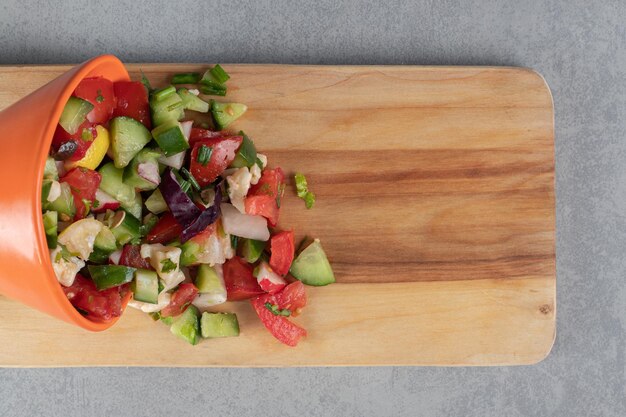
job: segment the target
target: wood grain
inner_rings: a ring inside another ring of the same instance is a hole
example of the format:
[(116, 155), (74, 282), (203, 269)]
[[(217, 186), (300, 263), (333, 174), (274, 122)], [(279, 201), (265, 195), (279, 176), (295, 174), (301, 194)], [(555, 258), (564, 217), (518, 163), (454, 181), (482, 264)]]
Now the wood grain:
[[(302, 170), (318, 198), (314, 210), (306, 210), (290, 186), (281, 213), (281, 227), (295, 228), (298, 238), (309, 234), (320, 238), (334, 266), (339, 284), (310, 290), (311, 304), (298, 321), (309, 329), (309, 337), (296, 350), (281, 346), (260, 326), (247, 303), (224, 307), (239, 312), (243, 332), (239, 339), (208, 341), (192, 348), (170, 336), (167, 328), (134, 311), (127, 313), (115, 328), (101, 334), (89, 334), (0, 298), (0, 315), (11, 318), (0, 329), (0, 366), (73, 366), (102, 365), (211, 366), (405, 365), (477, 365), (533, 363), (543, 358), (551, 348), (555, 330), (555, 243), (553, 121), (552, 97), (542, 77), (529, 70), (516, 68), (442, 67), (345, 67), (246, 65), (230, 65), (229, 100), (248, 103), (250, 110), (234, 128), (246, 130), (274, 166), (279, 165), (289, 174)], [(64, 71), (67, 67), (0, 67), (0, 108), (7, 105)], [(128, 65), (134, 77), (140, 69), (158, 86), (174, 72), (200, 70), (205, 66), (170, 64)], [(79, 345), (85, 354), (67, 348)]]

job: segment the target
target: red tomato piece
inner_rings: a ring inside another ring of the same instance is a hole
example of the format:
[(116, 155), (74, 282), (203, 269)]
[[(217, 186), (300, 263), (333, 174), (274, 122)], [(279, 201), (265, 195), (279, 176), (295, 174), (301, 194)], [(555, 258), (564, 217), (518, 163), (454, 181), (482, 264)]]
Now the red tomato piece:
[(205, 139), (209, 139), (224, 136), (224, 131), (211, 131), (207, 129), (203, 129), (194, 127), (191, 130), (189, 141), (191, 148), (197, 141)]
[(102, 77), (96, 77), (92, 78), (84, 78), (76, 88), (73, 95), (88, 101), (95, 106), (87, 116), (87, 120), (93, 123), (100, 124), (106, 123), (111, 117), (116, 106), (116, 102), (113, 85), (111, 81)]
[[(193, 146), (190, 159), (190, 171), (193, 175), (201, 187), (207, 186), (215, 180), (230, 164), (234, 159), (243, 139), (241, 136), (228, 136), (208, 139), (204, 139), (196, 141)], [(197, 161), (198, 151), (203, 145), (213, 149), (209, 161), (204, 165)]]
[(134, 245), (128, 244), (123, 247), (119, 262), (119, 265), (122, 265), (140, 269), (146, 269), (151, 270), (153, 269), (147, 260), (142, 257), (140, 251), (140, 245)]
[(62, 145), (67, 142), (74, 142), (76, 145), (76, 149), (71, 156), (65, 159), (76, 161), (82, 159), (93, 142), (93, 141), (97, 136), (96, 125), (86, 120), (83, 124), (80, 125), (76, 133), (72, 135), (67, 132), (58, 124), (53, 137), (52, 148), (56, 153)]
[(108, 320), (121, 315), (122, 309), (122, 298), (119, 287), (115, 287), (102, 291), (98, 291), (94, 282), (77, 273), (73, 284), (69, 287), (62, 287), (64, 292), (71, 303), (74, 307), (81, 310), (86, 313), (88, 317), (104, 320)]
[(251, 265), (238, 256), (234, 257), (226, 261), (223, 267), (224, 280), (227, 292), (227, 297), (228, 301), (233, 301), (244, 300), (264, 293), (253, 274), (253, 269)]
[(290, 310), (293, 316), (299, 315), (301, 309), (305, 307), (307, 303), (307, 299), (305, 285), (300, 281), (295, 281), (288, 285), (280, 292), (272, 295), (272, 299), (271, 303), (277, 305), (279, 309), (283, 310), (285, 309)]
[(267, 296), (261, 296), (251, 300), (251, 302), (253, 307), (264, 325), (276, 339), (289, 346), (295, 347), (301, 338), (307, 334), (306, 330), (293, 323), (283, 316), (274, 315), (265, 305)]
[(151, 129), (151, 122), (150, 109), (148, 99), (148, 94), (146, 89), (142, 83), (137, 81), (122, 81), (114, 83), (113, 89), (117, 100), (116, 106), (113, 112), (113, 117), (124, 116), (131, 117), (145, 125), (147, 129)]
[(101, 181), (101, 176), (98, 172), (81, 167), (77, 167), (67, 172), (64, 176), (60, 178), (60, 182), (64, 182), (70, 185), (76, 208), (75, 220), (81, 219), (85, 217), (90, 209), (85, 205), (85, 201), (92, 203), (95, 199), (95, 195)]
[(294, 258), (295, 245), (294, 242), (294, 235), (293, 231), (284, 231), (275, 234), (271, 237), (270, 244), (271, 255), (269, 264), (276, 273), (283, 276), (287, 274)]
[(270, 226), (274, 227), (277, 225), (279, 217), (279, 209), (275, 198), (268, 195), (248, 195), (245, 200), (245, 210), (247, 214), (256, 215), (260, 215), (266, 218)]
[(165, 317), (176, 316), (182, 314), (196, 297), (198, 293), (198, 289), (193, 283), (184, 283), (179, 285), (178, 289), (172, 294), (170, 304), (161, 310), (161, 316)]
[(146, 237), (147, 243), (166, 243), (177, 239), (183, 231), (182, 227), (175, 219), (171, 212), (167, 212), (162, 216), (154, 227), (150, 231)]
[(265, 169), (262, 174), (262, 175), (257, 184), (251, 186), (248, 195), (268, 195), (275, 198), (277, 197), (282, 198), (282, 194), (284, 193), (284, 187), (280, 186), (284, 184), (284, 174), (281, 168), (279, 167), (273, 169)]

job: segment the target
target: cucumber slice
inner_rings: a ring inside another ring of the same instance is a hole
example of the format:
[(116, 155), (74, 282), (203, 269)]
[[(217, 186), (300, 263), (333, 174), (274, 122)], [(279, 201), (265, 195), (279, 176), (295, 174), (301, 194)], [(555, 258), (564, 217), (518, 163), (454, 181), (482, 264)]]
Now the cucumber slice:
[(214, 268), (206, 264), (203, 264), (198, 267), (197, 277), (196, 275), (195, 285), (198, 289), (198, 293), (208, 293), (223, 292), (225, 289), (225, 285), (223, 280), (217, 273)]
[(242, 131), (238, 133), (244, 138), (237, 154), (230, 166), (235, 168), (248, 167), (252, 167), (256, 163), (257, 157), (257, 151), (255, 146), (252, 140)]
[(144, 148), (134, 157), (129, 165), (124, 169), (123, 182), (129, 186), (142, 191), (154, 190), (160, 183), (159, 165), (157, 159), (162, 155), (159, 151), (152, 149)]
[(189, 240), (180, 246), (181, 250), (180, 263), (181, 266), (188, 266), (196, 264), (198, 261), (198, 256), (202, 249), (201, 245), (191, 240)]
[(173, 319), (170, 329), (171, 333), (193, 345), (197, 344), (199, 339), (198, 335), (199, 333), (198, 312), (197, 308), (192, 305), (190, 305), (181, 315)]
[(128, 185), (123, 182), (123, 176), (124, 170), (120, 168), (115, 167), (114, 163), (110, 162), (99, 169), (102, 179), (99, 187), (105, 192), (110, 195), (122, 204), (128, 206), (133, 204), (136, 198), (136, 193), (134, 188)]
[(55, 160), (51, 156), (47, 157), (44, 169), (44, 176), (43, 174), (44, 179), (57, 180), (57, 182), (59, 178), (58, 171)]
[(116, 265), (89, 265), (88, 268), (90, 275), (98, 290), (103, 290), (119, 286), (132, 281), (136, 269), (131, 267)]
[(236, 314), (232, 313), (214, 313), (204, 312), (201, 317), (201, 333), (203, 338), (210, 338), (233, 337), (239, 336), (239, 325)]
[(150, 99), (150, 104), (152, 119), (154, 126), (158, 126), (168, 121), (180, 121), (184, 116), (184, 109), (181, 97), (176, 93), (176, 89), (172, 86), (166, 88), (153, 93)]
[(240, 246), (240, 252), (242, 257), (249, 263), (255, 263), (260, 257), (267, 244), (267, 242), (250, 239), (241, 239)]
[(117, 250), (117, 244), (115, 235), (112, 232), (107, 226), (105, 225), (95, 238), (93, 252), (89, 255), (89, 260), (96, 263), (107, 263), (110, 254)]
[(152, 130), (152, 135), (165, 155), (168, 157), (179, 153), (189, 148), (189, 145), (185, 137), (179, 122), (175, 120), (168, 120), (163, 123)]
[(113, 118), (110, 123), (110, 131), (111, 148), (115, 167), (120, 168), (125, 168), (132, 159), (152, 138), (150, 132), (141, 122), (129, 117), (122, 116)]
[(156, 272), (139, 268), (135, 273), (135, 278), (131, 285), (135, 300), (136, 300), (153, 304), (157, 304), (158, 300), (158, 276)]
[(61, 193), (59, 197), (53, 201), (46, 205), (47, 209), (53, 211), (57, 211), (60, 219), (64, 221), (68, 221), (74, 217), (76, 210), (73, 197), (71, 192), (71, 188), (69, 184), (61, 182), (63, 183), (60, 183)]
[(110, 229), (119, 245), (123, 245), (132, 241), (140, 239), (141, 235), (141, 223), (135, 216), (124, 210), (120, 210), (112, 217)]
[(53, 249), (57, 247), (58, 213), (55, 211), (46, 211), (43, 215), (43, 222), (48, 248)]
[(185, 88), (182, 88), (177, 91), (177, 93), (180, 97), (182, 101), (183, 107), (185, 110), (189, 110), (203, 113), (207, 113), (209, 110), (209, 104), (197, 96), (191, 93)]
[(211, 100), (210, 107), (211, 112), (215, 125), (215, 126), (219, 131), (227, 127), (246, 112), (247, 106), (240, 103), (221, 103)]
[(151, 213), (155, 214), (159, 214), (168, 210), (168, 207), (162, 195), (161, 191), (158, 188), (146, 199), (145, 204), (147, 208)]
[(136, 193), (133, 201), (129, 204), (121, 203), (121, 207), (129, 213), (138, 219), (142, 217), (143, 206), (143, 202), (142, 197), (140, 193)]
[(291, 275), (307, 285), (316, 286), (322, 286), (335, 282), (335, 278), (331, 266), (321, 245), (319, 240), (315, 239), (312, 243), (301, 252), (292, 263), (290, 270)]
[(81, 124), (83, 124), (88, 113), (92, 111), (94, 107), (90, 102), (77, 97), (70, 97), (64, 108), (59, 120), (59, 123), (64, 130), (72, 135), (76, 133)]

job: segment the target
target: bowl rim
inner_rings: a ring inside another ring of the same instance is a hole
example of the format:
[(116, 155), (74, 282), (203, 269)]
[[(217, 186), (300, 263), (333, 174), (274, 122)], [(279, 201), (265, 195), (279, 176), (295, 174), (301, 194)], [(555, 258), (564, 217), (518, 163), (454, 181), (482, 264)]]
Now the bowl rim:
[[(81, 81), (89, 76), (98, 76), (97, 71), (104, 66), (117, 66), (128, 81), (130, 78), (124, 64), (114, 55), (107, 54), (95, 57), (81, 64), (66, 82), (61, 93), (56, 98), (50, 115), (46, 121), (39, 149), (36, 185), (32, 191), (34, 195), (30, 197), (36, 202), (32, 205), (33, 211), (33, 218), (38, 219), (35, 224), (36, 236), (36, 245), (47, 279), (44, 280), (47, 285), (54, 302), (60, 306), (67, 319), (86, 330), (95, 331), (102, 331), (107, 329), (117, 322), (121, 316), (108, 320), (92, 320), (82, 315), (71, 303), (64, 293), (53, 269), (45, 236), (42, 216), (41, 189), (45, 164), (57, 125), (65, 104)], [(124, 313), (129, 297), (128, 295), (122, 304), (122, 314)]]

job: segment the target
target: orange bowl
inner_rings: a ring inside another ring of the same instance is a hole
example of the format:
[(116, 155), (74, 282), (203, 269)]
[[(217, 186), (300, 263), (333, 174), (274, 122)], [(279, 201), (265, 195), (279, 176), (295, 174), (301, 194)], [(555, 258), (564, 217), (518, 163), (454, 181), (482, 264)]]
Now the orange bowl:
[[(113, 325), (118, 320), (93, 321), (80, 314), (69, 302), (57, 280), (51, 265), (42, 219), (41, 189), (44, 166), (58, 121), (66, 102), (82, 79), (89, 77), (102, 76), (112, 81), (128, 80), (129, 76), (122, 62), (112, 55), (102, 55), (77, 66), (0, 112), (0, 188), (2, 195), (0, 206), (0, 293), (64, 321), (91, 331), (102, 331)], [(125, 308), (130, 295), (122, 302)]]

